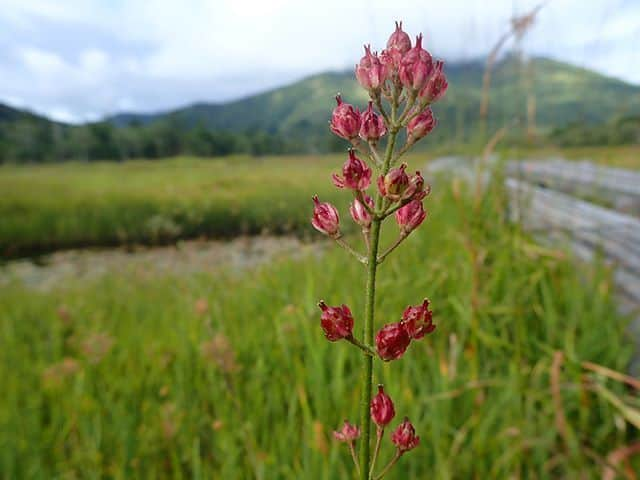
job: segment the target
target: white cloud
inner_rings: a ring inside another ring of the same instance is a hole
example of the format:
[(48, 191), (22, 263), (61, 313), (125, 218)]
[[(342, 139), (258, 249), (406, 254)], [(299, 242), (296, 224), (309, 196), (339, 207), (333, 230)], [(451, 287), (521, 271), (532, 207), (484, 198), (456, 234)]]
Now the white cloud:
[[(405, 29), (413, 34), (423, 30), (428, 46), (436, 56), (449, 60), (466, 59), (484, 55), (507, 25), (513, 12), (513, 0), (450, 0), (446, 3), (423, 0), (324, 0), (320, 2), (313, 0), (190, 0), (178, 3), (172, 0), (61, 0), (55, 3), (44, 0), (4, 0), (0, 15), (0, 57), (3, 67), (0, 89), (5, 98), (20, 98), (28, 107), (64, 119), (84, 119), (91, 115), (103, 115), (122, 109), (159, 110), (199, 100), (220, 101), (254, 92), (313, 73), (329, 69), (351, 68), (361, 55), (363, 42), (381, 49), (396, 19), (405, 19)], [(640, 83), (640, 69), (635, 67), (640, 59), (640, 2), (619, 0), (553, 0), (542, 10), (537, 23), (523, 43), (528, 54), (553, 56)], [(520, 14), (536, 5), (539, 0), (517, 1)]]

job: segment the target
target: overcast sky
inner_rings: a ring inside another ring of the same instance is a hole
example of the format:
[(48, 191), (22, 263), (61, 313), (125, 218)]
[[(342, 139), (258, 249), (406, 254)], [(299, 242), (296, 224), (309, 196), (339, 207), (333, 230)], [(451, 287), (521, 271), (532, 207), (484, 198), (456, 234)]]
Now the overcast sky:
[[(404, 20), (405, 29), (413, 36), (421, 30), (425, 35), (425, 46), (436, 56), (451, 61), (483, 56), (506, 27), (512, 13), (523, 13), (537, 4), (537, 0), (313, 0), (0, 0), (0, 101), (39, 112), (59, 120), (77, 122), (96, 119), (120, 111), (148, 112), (173, 108), (195, 101), (223, 101), (245, 96), (325, 70), (351, 68), (362, 54), (362, 43), (369, 43), (381, 50), (397, 18)], [(547, 55), (640, 84), (640, 0), (550, 0), (523, 45), (530, 55)]]

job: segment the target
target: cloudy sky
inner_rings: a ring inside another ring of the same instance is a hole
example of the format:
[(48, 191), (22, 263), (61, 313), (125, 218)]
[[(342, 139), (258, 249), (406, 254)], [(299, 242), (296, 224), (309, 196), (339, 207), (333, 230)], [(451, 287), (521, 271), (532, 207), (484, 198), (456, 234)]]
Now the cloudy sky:
[[(535, 0), (256, 0), (0, 0), (0, 101), (39, 112), (59, 120), (77, 122), (96, 119), (120, 111), (159, 111), (198, 101), (223, 101), (249, 95), (323, 70), (350, 68), (359, 59), (364, 41), (381, 49), (396, 19), (403, 19), (406, 30), (413, 34), (423, 31), (427, 48), (447, 61), (476, 58), (485, 54), (504, 29), (513, 13), (522, 13), (539, 3)], [(523, 46), (529, 54), (550, 56), (640, 84), (640, 0), (549, 0)]]

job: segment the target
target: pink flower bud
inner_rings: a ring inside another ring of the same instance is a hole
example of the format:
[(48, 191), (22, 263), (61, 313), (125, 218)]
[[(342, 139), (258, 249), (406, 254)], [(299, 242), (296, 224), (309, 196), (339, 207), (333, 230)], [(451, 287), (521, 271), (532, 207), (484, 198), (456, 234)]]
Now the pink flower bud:
[(378, 180), (378, 187), (381, 195), (393, 201), (397, 201), (401, 199), (409, 184), (409, 178), (405, 171), (407, 165), (403, 163), (399, 168), (396, 168), (389, 171), (386, 176), (380, 176)]
[(381, 359), (385, 361), (395, 360), (401, 357), (407, 349), (410, 343), (411, 339), (404, 327), (401, 323), (392, 323), (384, 326), (377, 334), (375, 339), (377, 351)]
[(397, 447), (401, 453), (403, 453), (413, 449), (419, 445), (420, 439), (419, 437), (415, 435), (415, 429), (407, 417), (405, 417), (403, 421), (392, 434), (392, 441)]
[(345, 419), (342, 429), (339, 431), (334, 431), (333, 434), (336, 440), (348, 443), (352, 442), (360, 437), (360, 429), (356, 426), (351, 424)]
[(333, 174), (332, 179), (334, 184), (339, 188), (347, 188), (355, 190), (364, 190), (369, 187), (371, 180), (372, 170), (367, 164), (357, 157), (356, 157), (354, 149), (349, 149), (349, 157), (342, 168), (344, 178), (336, 174)]
[(339, 234), (339, 215), (337, 209), (332, 204), (325, 202), (320, 203), (317, 195), (313, 197), (314, 205), (314, 210), (311, 222), (314, 227), (319, 231), (329, 236), (335, 236)]
[(433, 323), (432, 318), (433, 314), (429, 309), (429, 299), (425, 299), (421, 305), (412, 306), (408, 306), (403, 313), (402, 319), (402, 323), (409, 336), (413, 339), (420, 339), (426, 334), (428, 334), (434, 331), (436, 327)]
[(411, 49), (411, 40), (408, 34), (402, 30), (402, 22), (395, 22), (396, 28), (389, 38), (387, 44), (387, 51), (395, 51), (399, 52), (404, 55), (406, 53)]
[(392, 34), (388, 40), (386, 49), (381, 52), (380, 58), (381, 62), (387, 69), (388, 76), (393, 76), (395, 81), (397, 78), (397, 71), (401, 63), (403, 57), (407, 52), (411, 50), (411, 40), (408, 34), (402, 30), (402, 22), (396, 22), (396, 30)]
[(418, 200), (422, 200), (430, 191), (430, 186), (425, 186), (424, 180), (419, 171), (416, 171), (416, 174), (409, 179), (409, 185), (407, 189), (403, 195), (403, 200), (411, 199)]
[[(359, 199), (354, 199), (351, 205), (349, 210), (353, 220), (360, 225), (366, 230), (370, 228), (372, 217), (368, 210), (365, 207)], [(374, 203), (372, 199), (368, 195), (364, 195), (364, 199), (368, 206), (372, 209), (374, 208)]]
[(387, 74), (387, 68), (381, 61), (376, 53), (371, 54), (370, 45), (365, 45), (365, 55), (364, 55), (355, 69), (355, 76), (362, 87), (370, 91), (375, 91), (379, 90), (386, 80)]
[(448, 87), (448, 83), (445, 75), (443, 72), (443, 62), (439, 60), (436, 62), (433, 73), (424, 87), (420, 92), (420, 96), (428, 103), (434, 103), (443, 97)]
[(348, 140), (352, 140), (358, 136), (361, 124), (361, 117), (358, 109), (349, 104), (343, 103), (340, 95), (336, 96), (337, 105), (332, 114), (330, 125), (331, 131), (338, 136)]
[(362, 115), (362, 120), (359, 134), (361, 138), (367, 141), (376, 142), (385, 134), (387, 130), (382, 117), (373, 111), (373, 102), (370, 101), (367, 110)]
[(370, 410), (372, 419), (379, 427), (384, 427), (391, 422), (395, 415), (394, 405), (390, 397), (384, 393), (384, 389), (382, 385), (378, 385), (378, 394), (371, 399)]
[(426, 108), (426, 109), (410, 121), (407, 127), (407, 141), (411, 144), (424, 137), (434, 129), (437, 123), (430, 108)]
[(421, 90), (427, 82), (433, 70), (432, 58), (430, 54), (422, 48), (422, 35), (418, 35), (416, 45), (410, 51), (406, 53), (402, 59), (399, 72), (400, 79), (403, 85), (409, 89), (416, 91)]
[(350, 309), (345, 305), (337, 307), (328, 307), (324, 301), (320, 301), (318, 305), (322, 311), (321, 318), (321, 326), (324, 332), (326, 338), (330, 341), (336, 341), (351, 336), (353, 331), (354, 321)]
[(397, 223), (403, 233), (407, 235), (421, 224), (426, 217), (426, 213), (423, 208), (422, 200), (412, 200), (406, 205), (396, 211), (395, 215)]

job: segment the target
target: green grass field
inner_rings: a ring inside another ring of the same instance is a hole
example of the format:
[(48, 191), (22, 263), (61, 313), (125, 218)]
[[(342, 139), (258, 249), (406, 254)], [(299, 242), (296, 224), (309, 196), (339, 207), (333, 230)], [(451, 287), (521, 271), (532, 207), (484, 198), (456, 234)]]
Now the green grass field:
[[(325, 197), (340, 197), (327, 181), (332, 168), (342, 162), (342, 156), (328, 157), (290, 157), (254, 159), (247, 157), (230, 157), (205, 160), (201, 159), (183, 158), (161, 161), (133, 161), (120, 164), (114, 163), (85, 164), (71, 163), (33, 167), (0, 167), (0, 253), (7, 255), (47, 251), (61, 248), (126, 244), (160, 244), (180, 238), (190, 238), (199, 236), (230, 237), (244, 233), (254, 234), (266, 231), (277, 233), (301, 231), (306, 226), (311, 208), (311, 197), (314, 191)], [(309, 209), (300, 208), (300, 203), (307, 201)]]
[[(94, 478), (321, 479), (352, 478), (348, 451), (332, 441), (330, 432), (346, 418), (356, 419), (359, 390), (359, 354), (347, 344), (329, 344), (322, 337), (316, 303), (321, 297), (331, 304), (345, 302), (352, 306), (359, 332), (365, 272), (341, 250), (331, 249), (328, 253), (295, 261), (283, 259), (246, 274), (215, 270), (203, 275), (159, 276), (138, 269), (111, 274), (93, 282), (64, 282), (51, 292), (31, 291), (16, 283), (4, 288), (0, 299), (0, 477), (10, 479)], [(397, 319), (406, 305), (430, 296), (435, 310), (436, 333), (411, 347), (403, 361), (376, 366), (376, 379), (381, 379), (396, 402), (397, 415), (410, 415), (423, 441), (387, 478), (599, 478), (609, 453), (636, 441), (640, 405), (623, 384), (585, 369), (580, 363), (587, 360), (624, 372), (632, 349), (623, 332), (627, 321), (616, 314), (609, 272), (598, 266), (577, 265), (560, 250), (539, 247), (507, 223), (502, 189), (494, 185), (475, 209), (464, 187), (436, 181), (426, 224), (380, 268), (377, 326)], [(31, 231), (20, 230), (16, 219), (10, 232), (34, 238), (63, 211), (74, 218), (56, 237), (60, 243), (76, 241), (82, 220), (93, 219), (86, 238), (97, 239), (112, 221), (122, 222), (131, 239), (148, 212), (195, 210), (196, 224), (212, 228), (234, 218), (252, 225), (296, 225), (308, 232), (309, 197), (315, 190), (328, 195), (327, 174), (341, 158), (286, 160), (273, 170), (245, 158), (212, 162), (179, 160), (151, 166), (147, 164), (42, 167), (43, 176), (14, 170), (13, 197), (28, 197), (50, 213)], [(95, 197), (96, 184), (69, 192), (64, 185), (85, 183), (88, 173), (82, 168), (96, 168), (105, 194)], [(89, 197), (109, 215), (90, 210), (73, 217)], [(238, 210), (230, 217), (203, 214), (232, 206)], [(264, 193), (273, 181), (282, 186), (271, 201)], [(391, 224), (383, 234), (383, 242), (391, 242), (396, 228)], [(391, 456), (391, 445), (384, 443), (382, 459)], [(58, 181), (58, 194), (51, 196), (53, 182)], [(237, 162), (232, 174), (228, 163)]]
[[(347, 155), (301, 156), (252, 158), (239, 156), (211, 159), (181, 158), (159, 161), (134, 161), (122, 163), (69, 163), (29, 167), (0, 166), (0, 258), (42, 253), (58, 249), (97, 246), (145, 244), (149, 245), (170, 243), (178, 239), (199, 237), (228, 238), (241, 234), (274, 233), (306, 233), (310, 209), (300, 208), (314, 192), (343, 206), (348, 203), (348, 196), (342, 195), (328, 181), (331, 173), (339, 170)], [(637, 147), (600, 148), (532, 151), (524, 149), (503, 152), (509, 157), (565, 154), (570, 158), (592, 157), (597, 162), (640, 169)], [(435, 154), (416, 153), (409, 156), (409, 164), (421, 169)]]

